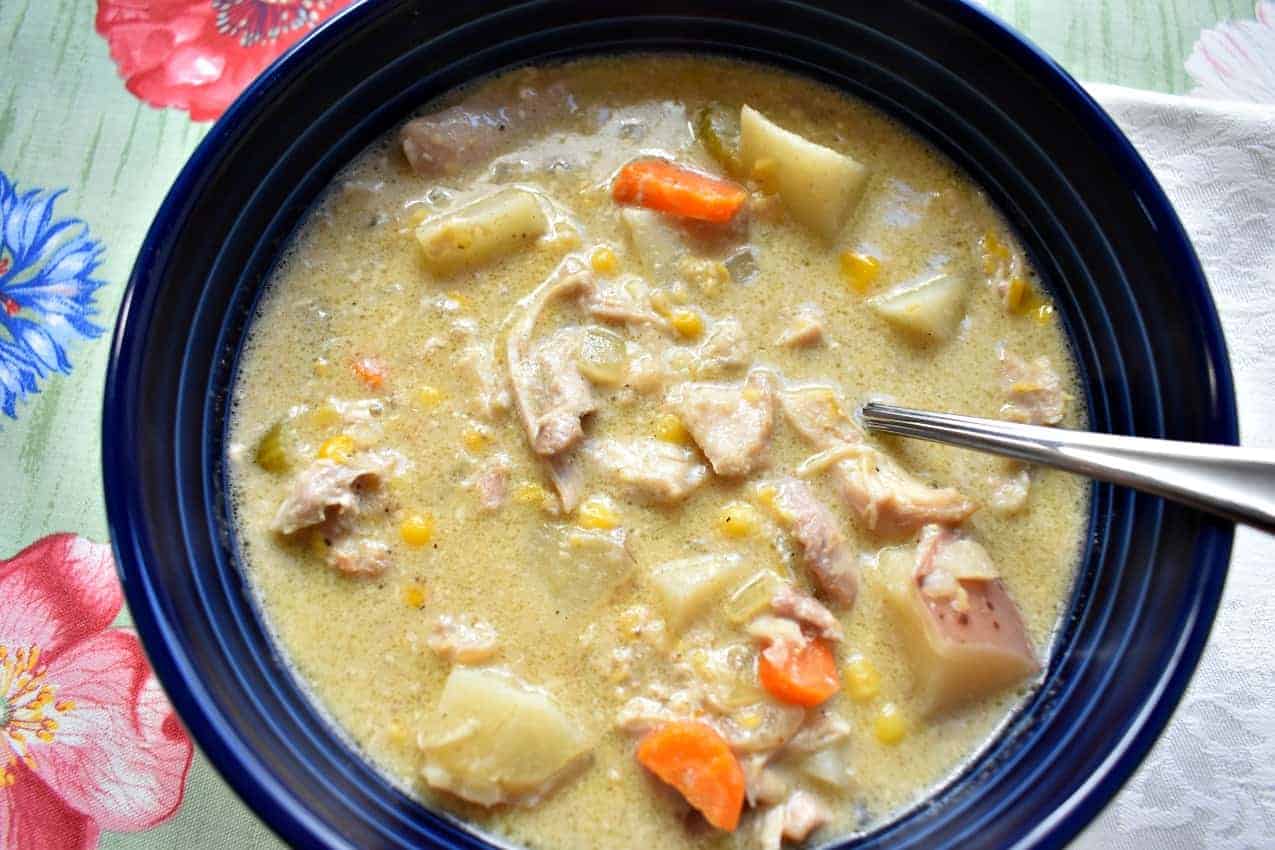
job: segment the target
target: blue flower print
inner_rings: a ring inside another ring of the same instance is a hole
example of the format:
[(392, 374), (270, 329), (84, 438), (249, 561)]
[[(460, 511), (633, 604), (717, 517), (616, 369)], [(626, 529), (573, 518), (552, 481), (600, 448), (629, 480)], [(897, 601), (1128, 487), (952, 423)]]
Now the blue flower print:
[(86, 223), (76, 218), (54, 219), (54, 205), (61, 192), (33, 189), (20, 194), (16, 184), (0, 171), (0, 410), (11, 419), (17, 419), (17, 402), (40, 391), (40, 382), (54, 372), (69, 374), (72, 367), (67, 351), (76, 338), (97, 338), (104, 330), (89, 319), (97, 313), (94, 294), (105, 282), (93, 277), (103, 255), (103, 245), (90, 238)]

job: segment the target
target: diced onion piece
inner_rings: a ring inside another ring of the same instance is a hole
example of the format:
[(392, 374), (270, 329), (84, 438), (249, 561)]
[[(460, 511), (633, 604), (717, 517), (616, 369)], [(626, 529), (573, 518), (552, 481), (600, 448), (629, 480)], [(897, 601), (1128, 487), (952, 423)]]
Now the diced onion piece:
[(583, 334), (579, 351), (578, 362), (580, 372), (591, 381), (597, 384), (612, 386), (619, 384), (623, 378), (627, 361), (625, 341), (620, 335), (611, 330), (599, 327), (588, 327)]
[(740, 157), (745, 169), (752, 169), (762, 160), (768, 166), (767, 183), (774, 187), (793, 219), (830, 241), (836, 237), (861, 199), (868, 177), (868, 169), (853, 158), (812, 142), (775, 124), (753, 108), (745, 105), (741, 111), (741, 134)]
[(726, 602), (724, 608), (727, 618), (735, 624), (741, 624), (751, 620), (759, 613), (768, 608), (772, 599), (783, 583), (779, 576), (770, 570), (761, 570), (752, 576), (733, 592)]
[(846, 790), (854, 785), (854, 773), (848, 762), (844, 749), (839, 747), (834, 748), (819, 750), (802, 761), (799, 770), (805, 775), (833, 789)]
[(510, 188), (502, 190), (456, 211), (424, 221), (416, 230), (416, 237), (422, 248), (424, 263), (432, 274), (443, 276), (474, 268), (530, 246), (548, 230), (548, 220), (536, 196), (527, 190)]
[(273, 473), (281, 473), (287, 471), (291, 465), (290, 453), (286, 444), (288, 439), (288, 426), (284, 420), (280, 420), (269, 428), (258, 443), (254, 455), (254, 461), (259, 467)]

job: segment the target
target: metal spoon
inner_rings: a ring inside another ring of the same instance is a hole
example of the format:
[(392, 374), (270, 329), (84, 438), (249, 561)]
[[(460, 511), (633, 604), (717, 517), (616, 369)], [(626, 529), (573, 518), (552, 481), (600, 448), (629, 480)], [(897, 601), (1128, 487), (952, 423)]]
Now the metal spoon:
[(860, 418), (867, 428), (1001, 455), (1072, 472), (1158, 495), (1275, 534), (1275, 451), (1223, 445), (1174, 441), (1060, 429), (906, 408), (879, 402), (868, 402), (860, 410)]

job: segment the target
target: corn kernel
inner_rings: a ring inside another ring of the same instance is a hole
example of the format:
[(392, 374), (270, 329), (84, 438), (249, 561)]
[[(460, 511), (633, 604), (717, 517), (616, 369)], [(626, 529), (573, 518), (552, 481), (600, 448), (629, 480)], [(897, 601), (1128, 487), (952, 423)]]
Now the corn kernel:
[(755, 500), (769, 510), (775, 510), (776, 502), (778, 496), (777, 489), (773, 484), (759, 484), (754, 488), (753, 493)]
[(888, 746), (894, 746), (901, 742), (907, 732), (907, 725), (898, 707), (894, 703), (890, 702), (882, 706), (873, 723), (874, 734), (879, 742)]
[(876, 257), (853, 251), (845, 251), (840, 254), (840, 267), (842, 275), (853, 290), (857, 293), (862, 295), (869, 291), (879, 275), (881, 268), (881, 262)]
[(313, 371), (316, 377), (327, 377), (331, 371), (331, 362), (327, 359), (323, 357), (318, 357), (313, 362)]
[(443, 392), (430, 385), (426, 385), (417, 390), (416, 399), (419, 405), (427, 408), (435, 406), (441, 402), (445, 397)]
[(539, 505), (543, 504), (548, 494), (542, 486), (534, 482), (522, 482), (513, 489), (512, 498), (516, 503), (528, 505)]
[(650, 291), (649, 300), (653, 310), (658, 314), (667, 318), (672, 313), (672, 304), (668, 292), (662, 289), (657, 288)]
[(452, 290), (447, 293), (447, 298), (457, 303), (461, 310), (469, 311), (473, 309), (473, 301), (471, 297), (464, 293), (458, 290)]
[(405, 586), (402, 590), (401, 596), (404, 603), (410, 607), (418, 609), (424, 607), (428, 597), (426, 589), (421, 585), (416, 583), (412, 583)]
[(670, 317), (670, 322), (676, 331), (682, 336), (689, 339), (696, 339), (702, 334), (704, 325), (703, 320), (697, 313), (688, 309), (678, 309), (673, 311)]
[(425, 220), (428, 215), (428, 210), (422, 206), (416, 208), (409, 214), (408, 219), (409, 224), (415, 227)]
[(689, 444), (691, 439), (680, 419), (675, 415), (666, 412), (658, 417), (655, 424), (655, 435), (660, 441), (683, 445)]
[(1046, 325), (1052, 320), (1055, 310), (1052, 304), (1044, 303), (1037, 308), (1034, 313), (1034, 318), (1040, 325)]
[(860, 654), (855, 653), (846, 663), (845, 687), (848, 694), (857, 702), (869, 702), (879, 696), (880, 686), (880, 674), (870, 660)]
[(318, 453), (319, 458), (333, 461), (337, 463), (344, 463), (348, 461), (350, 456), (355, 451), (355, 442), (352, 437), (345, 434), (341, 434), (328, 439), (321, 444)]
[(609, 246), (601, 246), (594, 251), (591, 256), (590, 261), (593, 270), (599, 274), (606, 275), (613, 275), (618, 269), (618, 259), (614, 251)]
[(479, 452), (486, 448), (491, 439), (480, 430), (474, 429), (470, 429), (465, 432), (462, 439), (465, 448), (471, 452)]
[(310, 411), (308, 419), (312, 425), (317, 428), (330, 428), (341, 422), (341, 414), (331, 403), (325, 403)]
[(744, 387), (741, 394), (745, 401), (755, 404), (763, 399), (764, 395), (761, 389), (750, 385)]
[(398, 746), (403, 746), (409, 744), (411, 740), (410, 731), (407, 726), (396, 720), (387, 725), (387, 737), (392, 744)]
[(428, 545), (432, 540), (435, 528), (434, 518), (428, 514), (413, 514), (404, 519), (401, 523), (399, 529), (400, 535), (404, 542), (411, 546), (418, 547)]
[(578, 507), (577, 520), (582, 527), (593, 529), (608, 530), (615, 528), (619, 523), (619, 516), (611, 503), (603, 497), (590, 497)]
[(993, 231), (988, 231), (980, 241), (983, 257), (983, 267), (985, 274), (992, 275), (1010, 260), (1010, 253), (1008, 248)]
[(739, 713), (735, 719), (740, 725), (749, 730), (753, 730), (759, 727), (764, 719), (760, 713), (754, 711)]
[(760, 518), (753, 507), (743, 502), (732, 502), (724, 507), (719, 515), (717, 525), (718, 529), (724, 536), (739, 539), (755, 534), (760, 529)]

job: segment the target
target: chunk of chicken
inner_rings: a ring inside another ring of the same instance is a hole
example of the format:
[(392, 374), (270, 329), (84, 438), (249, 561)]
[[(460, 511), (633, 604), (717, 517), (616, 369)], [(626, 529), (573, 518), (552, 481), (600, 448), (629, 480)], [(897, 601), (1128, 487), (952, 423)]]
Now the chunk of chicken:
[(809, 792), (799, 789), (789, 796), (786, 801), (767, 810), (761, 814), (756, 822), (757, 845), (760, 850), (780, 850), (783, 841), (802, 842), (816, 829), (830, 822), (832, 818), (831, 812), (819, 799)]
[(833, 641), (840, 641), (843, 637), (843, 631), (840, 623), (831, 612), (813, 598), (796, 590), (790, 585), (783, 585), (775, 594), (771, 601), (771, 608), (778, 614), (810, 627), (818, 636)]
[(1024, 466), (1012, 472), (991, 477), (992, 492), (988, 501), (988, 506), (994, 513), (1004, 516), (1012, 515), (1021, 511), (1026, 505), (1030, 492), (1031, 478), (1029, 470)]
[(377, 575), (385, 571), (391, 564), (390, 551), (386, 544), (373, 540), (346, 537), (336, 542), (328, 551), (326, 559), (328, 564), (345, 575)]
[(463, 348), (456, 357), (456, 365), (459, 372), (473, 386), (473, 392), (468, 395), (466, 404), (472, 414), (487, 421), (495, 421), (509, 409), (510, 401), (507, 379), (498, 370), (493, 353), (488, 346), (472, 342)]
[(289, 494), (280, 505), (271, 526), (272, 530), (284, 534), (292, 534), (304, 528), (321, 524), (333, 514), (358, 514), (361, 492), (379, 487), (383, 480), (401, 470), (404, 462), (400, 454), (387, 450), (359, 452), (343, 464), (325, 459), (317, 460), (297, 475)]
[(745, 367), (751, 362), (751, 348), (741, 323), (732, 317), (713, 322), (703, 341), (696, 348), (694, 354), (694, 363), (696, 374), (703, 376), (722, 374)]
[(806, 302), (797, 307), (785, 328), (776, 340), (777, 345), (790, 348), (802, 348), (818, 346), (824, 342), (826, 332), (823, 312), (816, 303)]
[(478, 496), (480, 509), (486, 512), (498, 511), (504, 504), (507, 497), (511, 466), (508, 457), (500, 454), (487, 461), (484, 468), (476, 474), (472, 480), (472, 485)]
[(923, 703), (932, 715), (1008, 687), (1035, 673), (1040, 668), (1019, 611), (998, 578), (985, 550), (975, 542), (936, 525), (925, 529), (918, 547), (885, 549), (878, 558), (887, 602), (895, 615)]
[(973, 502), (953, 488), (933, 488), (919, 481), (885, 453), (863, 442), (863, 434), (846, 413), (835, 392), (827, 387), (804, 387), (779, 393), (780, 405), (790, 425), (822, 454), (805, 465), (807, 472), (828, 466), (841, 496), (871, 530), (887, 534), (908, 533), (928, 523), (959, 524), (977, 509)]
[(803, 560), (812, 573), (820, 591), (836, 605), (848, 608), (855, 600), (858, 584), (858, 569), (855, 557), (837, 519), (830, 509), (817, 498), (809, 485), (799, 479), (785, 478), (762, 486), (758, 491), (770, 497), (764, 500), (776, 516), (790, 531), (802, 549)]
[(715, 472), (723, 476), (745, 476), (764, 463), (773, 428), (773, 393), (770, 376), (763, 371), (753, 371), (741, 385), (689, 383), (678, 386), (670, 392), (668, 401), (712, 465)]
[(745, 795), (750, 806), (769, 805), (781, 802), (791, 790), (787, 778), (769, 765), (774, 753), (764, 752), (750, 755), (740, 761), (745, 776)]
[(580, 342), (580, 328), (568, 327), (556, 332), (547, 340), (536, 347), (535, 358), (543, 390), (544, 410), (538, 421), (538, 429), (533, 441), (533, 449), (540, 455), (555, 455), (573, 447), (583, 438), (582, 418), (597, 409), (590, 384), (578, 368), (578, 357)]
[(1001, 417), (1009, 420), (1038, 425), (1056, 425), (1063, 419), (1065, 396), (1060, 377), (1053, 369), (1048, 357), (1040, 356), (1029, 362), (1000, 345), (997, 352), (1002, 372), (1002, 387), (1008, 399), (999, 412)]
[(441, 614), (433, 623), (426, 641), (428, 648), (446, 661), (469, 665), (479, 664), (494, 656), (498, 648), (498, 640), (495, 628), (480, 619)]
[(589, 459), (605, 473), (624, 486), (635, 496), (658, 502), (670, 503), (682, 500), (705, 481), (707, 469), (697, 461), (691, 451), (671, 443), (649, 438), (628, 441), (604, 440), (586, 444), (585, 452)]
[(540, 122), (553, 113), (567, 113), (572, 107), (569, 91), (560, 83), (538, 87), (526, 86), (519, 90), (511, 105), (497, 107), (481, 100), (472, 100), (408, 122), (400, 131), (400, 142), (406, 158), (416, 174), (428, 177), (450, 175), (471, 164), (489, 159), (510, 143), (509, 139), (522, 129)]

